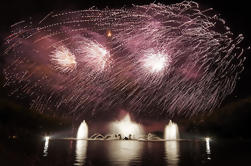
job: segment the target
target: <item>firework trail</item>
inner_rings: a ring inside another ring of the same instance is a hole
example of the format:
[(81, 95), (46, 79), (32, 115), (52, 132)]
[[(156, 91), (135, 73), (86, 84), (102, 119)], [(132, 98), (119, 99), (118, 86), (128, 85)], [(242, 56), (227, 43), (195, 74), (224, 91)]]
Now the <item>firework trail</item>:
[(171, 116), (180, 115), (190, 116), (211, 110), (218, 106), (226, 96), (232, 93), (238, 78), (243, 69), (244, 56), (242, 56), (244, 50), (239, 45), (243, 39), (242, 35), (235, 37), (226, 25), (224, 20), (215, 15), (212, 9), (202, 10), (196, 2), (184, 2), (170, 5), (154, 4), (133, 7), (129, 9), (107, 9), (101, 10), (93, 9), (55, 13), (50, 13), (40, 20), (24, 20), (11, 26), (12, 32), (6, 39), (6, 63), (4, 70), (7, 86), (15, 87), (12, 94), (21, 94), (30, 96), (32, 100), (32, 108), (42, 111), (49, 110), (65, 110), (73, 114), (81, 114), (87, 112), (107, 110), (122, 106), (133, 112), (144, 112), (158, 114), (167, 114)]

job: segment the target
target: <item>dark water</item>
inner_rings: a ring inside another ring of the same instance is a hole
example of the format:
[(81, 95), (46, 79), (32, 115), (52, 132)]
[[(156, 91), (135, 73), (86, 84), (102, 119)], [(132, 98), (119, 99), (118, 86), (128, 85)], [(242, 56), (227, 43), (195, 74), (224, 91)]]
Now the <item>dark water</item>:
[(18, 146), (13, 144), (11, 148), (17, 146), (16, 151), (12, 152), (6, 149), (7, 153), (0, 152), (4, 154), (0, 156), (0, 165), (35, 165), (39, 165), (56, 166), (60, 165), (65, 166), (78, 165), (97, 166), (108, 166), (112, 165), (119, 166), (152, 166), (162, 166), (166, 165), (175, 166), (210, 165), (228, 165), (232, 166), (239, 165), (251, 165), (251, 141), (222, 141), (217, 140), (205, 141), (178, 141), (156, 142), (141, 142), (129, 140), (127, 141), (87, 141), (81, 140), (77, 141), (69, 140), (50, 140), (48, 141), (40, 141), (28, 145), (22, 144), (22, 146)]

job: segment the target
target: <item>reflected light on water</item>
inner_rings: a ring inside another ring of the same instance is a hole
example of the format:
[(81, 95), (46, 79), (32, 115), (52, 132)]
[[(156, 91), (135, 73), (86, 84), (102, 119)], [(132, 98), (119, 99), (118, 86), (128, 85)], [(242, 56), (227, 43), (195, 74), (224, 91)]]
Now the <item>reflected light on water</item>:
[(179, 142), (177, 141), (166, 141), (165, 144), (165, 150), (167, 162), (167, 165), (174, 166), (178, 166), (179, 160)]
[(210, 154), (211, 156), (210, 143), (210, 138), (208, 137), (205, 138), (206, 142), (206, 152), (208, 156), (207, 159), (210, 160), (211, 160)]
[(77, 140), (76, 145), (76, 150), (75, 161), (74, 165), (81, 166), (85, 164), (86, 155), (87, 149), (87, 143), (89, 143), (85, 140)]
[(50, 137), (48, 136), (47, 136), (43, 139), (45, 139), (44, 149), (43, 151), (43, 155), (45, 158), (48, 154), (49, 141)]
[(143, 144), (144, 143), (135, 141), (131, 140), (133, 141), (111, 141), (109, 147), (108, 151), (110, 160), (118, 162), (116, 163), (114, 162), (115, 165), (118, 164), (126, 166), (131, 165), (131, 161), (134, 159), (140, 158), (142, 153), (143, 145)]

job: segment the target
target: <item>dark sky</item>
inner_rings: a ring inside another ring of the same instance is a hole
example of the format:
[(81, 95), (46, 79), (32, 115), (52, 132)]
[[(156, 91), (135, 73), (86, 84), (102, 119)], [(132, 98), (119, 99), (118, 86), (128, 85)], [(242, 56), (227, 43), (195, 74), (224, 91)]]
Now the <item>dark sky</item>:
[[(154, 1), (152, 0), (127, 0), (125, 1), (119, 0), (70, 0), (66, 1), (58, 0), (4, 0), (0, 2), (0, 39), (2, 44), (4, 38), (8, 33), (8, 27), (24, 18), (28, 18), (35, 15), (38, 16), (43, 16), (47, 15), (50, 11), (72, 10), (85, 9), (94, 6), (96, 6), (101, 9), (106, 7), (112, 8), (129, 7), (133, 4), (140, 4), (138, 5), (148, 4)], [(228, 25), (232, 30), (235, 35), (240, 33), (244, 34), (245, 40), (243, 43), (245, 48), (249, 45), (251, 38), (251, 32), (250, 34), (251, 26), (250, 18), (251, 12), (249, 2), (246, 0), (230, 1), (210, 0), (206, 0), (202, 1), (194, 0), (202, 6), (208, 8), (214, 8), (214, 10), (221, 14), (221, 15), (226, 21)], [(251, 81), (250, 77), (251, 75), (251, 59), (249, 55), (250, 51), (245, 54), (247, 58), (245, 65), (245, 69), (241, 76), (241, 78), (238, 82), (235, 91), (231, 96), (240, 98), (250, 96), (251, 92), (251, 87), (250, 89)], [(155, 3), (162, 2), (160, 3), (169, 4), (175, 3), (182, 1), (168, 0), (156, 0)]]
[[(104, 8), (107, 6), (110, 8), (117, 8), (125, 6), (127, 7), (133, 4), (148, 4), (154, 1), (152, 0), (128, 0), (124, 1), (120, 0), (70, 0), (66, 1), (58, 0), (2, 0), (0, 3), (0, 32), (1, 44), (3, 38), (8, 32), (8, 27), (14, 23), (20, 21), (21, 19), (36, 15), (40, 15), (42, 16), (47, 14), (51, 11), (71, 10), (84, 9), (94, 6), (96, 6), (99, 8)], [(221, 15), (226, 21), (229, 26), (235, 34), (243, 33), (245, 37), (245, 44), (250, 46), (251, 35), (250, 31), (251, 27), (250, 17), (251, 13), (249, 2), (246, 0), (231, 1), (209, 0), (196, 0), (196, 2), (199, 2), (201, 6), (208, 8), (214, 8), (217, 12), (221, 13)], [(233, 96), (243, 97), (251, 95), (251, 87), (250, 89), (251, 81), (250, 77), (251, 69), (251, 58), (247, 55), (251, 53), (249, 52), (246, 53), (247, 59), (245, 65), (245, 70), (241, 76), (241, 80), (239, 81)], [(160, 2), (166, 4), (170, 4), (175, 3), (181, 1), (169, 0), (157, 0), (154, 2)]]

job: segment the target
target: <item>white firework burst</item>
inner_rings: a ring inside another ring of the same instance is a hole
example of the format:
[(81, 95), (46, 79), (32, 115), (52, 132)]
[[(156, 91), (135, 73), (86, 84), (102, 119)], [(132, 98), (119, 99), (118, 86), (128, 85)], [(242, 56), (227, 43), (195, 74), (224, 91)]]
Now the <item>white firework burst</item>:
[(50, 54), (51, 59), (50, 59), (53, 64), (54, 64), (55, 68), (63, 72), (68, 72), (72, 71), (76, 68), (77, 64), (76, 60), (75, 55), (70, 52), (70, 50), (63, 46), (61, 46), (57, 48)]
[(143, 67), (149, 72), (153, 74), (156, 73), (158, 73), (165, 70), (165, 69), (169, 67), (170, 63), (170, 58), (168, 54), (166, 54), (159, 52), (155, 52), (152, 50), (150, 50), (145, 53), (140, 61), (141, 62)]

